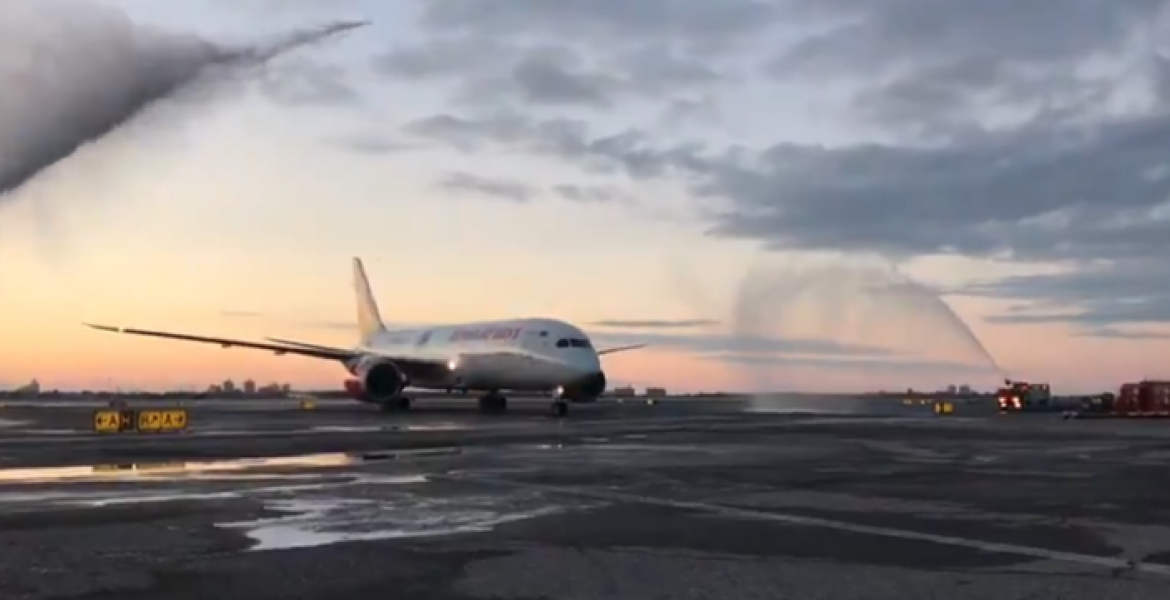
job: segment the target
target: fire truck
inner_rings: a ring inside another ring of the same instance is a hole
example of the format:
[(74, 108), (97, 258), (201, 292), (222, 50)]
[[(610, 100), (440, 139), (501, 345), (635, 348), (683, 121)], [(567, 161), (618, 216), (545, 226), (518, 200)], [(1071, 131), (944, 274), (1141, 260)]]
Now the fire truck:
[(998, 407), (1000, 412), (1052, 412), (1062, 410), (1053, 400), (1050, 387), (1047, 383), (1032, 383), (1020, 381), (1005, 380), (1005, 387), (1000, 388), (997, 393)]

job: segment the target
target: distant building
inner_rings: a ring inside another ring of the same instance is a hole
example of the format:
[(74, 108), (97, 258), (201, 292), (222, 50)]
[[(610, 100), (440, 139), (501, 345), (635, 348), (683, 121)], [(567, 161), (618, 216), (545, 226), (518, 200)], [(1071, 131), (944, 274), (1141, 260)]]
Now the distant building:
[(256, 392), (256, 384), (253, 380), (249, 379), (244, 382), (243, 389), (245, 394), (250, 395), (254, 395)]
[(631, 386), (625, 386), (623, 387), (614, 388), (611, 392), (611, 395), (615, 397), (620, 397), (624, 398), (633, 397), (636, 395), (636, 390)]
[(645, 396), (650, 397), (663, 397), (667, 396), (667, 391), (665, 388), (657, 387), (648, 387), (645, 391)]
[(37, 379), (33, 379), (31, 382), (14, 390), (14, 394), (20, 396), (38, 396), (41, 392), (41, 385)]
[(229, 379), (223, 382), (221, 386), (222, 392), (226, 394), (231, 394), (237, 391), (236, 385), (233, 380)]

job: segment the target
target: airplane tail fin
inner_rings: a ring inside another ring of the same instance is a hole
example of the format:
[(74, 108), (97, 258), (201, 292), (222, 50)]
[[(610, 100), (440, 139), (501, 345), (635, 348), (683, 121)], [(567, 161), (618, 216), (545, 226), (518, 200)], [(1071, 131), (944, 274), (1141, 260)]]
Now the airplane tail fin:
[(353, 262), (353, 280), (355, 291), (358, 327), (362, 342), (372, 335), (385, 329), (377, 304), (370, 287), (361, 258), (354, 257)]

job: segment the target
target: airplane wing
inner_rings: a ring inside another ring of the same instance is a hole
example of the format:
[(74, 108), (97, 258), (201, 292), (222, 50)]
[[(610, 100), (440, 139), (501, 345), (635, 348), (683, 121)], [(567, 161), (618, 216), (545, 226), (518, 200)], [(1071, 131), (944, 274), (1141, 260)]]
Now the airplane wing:
[(634, 344), (636, 345), (631, 345), (612, 348), (598, 350), (597, 353), (599, 356), (643, 348), (647, 346), (647, 344)]
[(358, 357), (358, 353), (352, 350), (313, 345), (288, 346), (272, 343), (254, 342), (225, 338), (131, 328), (109, 326), (85, 323), (85, 325), (96, 330), (132, 335), (218, 345), (224, 348), (236, 347), (270, 351), (277, 355), (291, 354), (321, 359), (346, 361)]
[[(349, 364), (353, 359), (360, 358), (364, 354), (355, 350), (284, 340), (269, 339), (268, 342), (256, 342), (216, 337), (150, 330), (109, 326), (84, 323), (89, 327), (100, 331), (217, 345), (226, 348), (235, 347), (270, 351), (277, 355), (295, 355), (326, 360), (334, 360)], [(432, 380), (446, 376), (448, 369), (446, 361), (433, 360), (385, 355), (384, 358), (398, 366), (409, 379), (420, 381)]]
[(327, 351), (333, 349), (333, 347), (309, 343), (270, 337), (266, 337), (265, 341), (288, 347), (294, 347), (313, 350), (323, 350)]
[[(449, 369), (447, 361), (443, 360), (385, 354), (378, 354), (398, 366), (409, 379), (420, 381), (433, 381), (448, 376)], [(266, 341), (281, 345), (288, 348), (312, 352), (317, 351), (327, 352), (335, 350), (331, 347), (285, 339), (267, 337)]]

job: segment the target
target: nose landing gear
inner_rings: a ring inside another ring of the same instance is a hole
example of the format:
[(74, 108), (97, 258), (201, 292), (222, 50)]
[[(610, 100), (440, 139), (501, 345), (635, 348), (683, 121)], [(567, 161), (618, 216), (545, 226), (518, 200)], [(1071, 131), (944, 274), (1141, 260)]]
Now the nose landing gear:
[(564, 396), (564, 388), (557, 388), (553, 394), (553, 401), (550, 407), (552, 415), (557, 418), (562, 418), (567, 416), (569, 407), (567, 399)]
[(500, 413), (507, 410), (507, 398), (496, 391), (492, 391), (479, 398), (479, 408), (481, 412), (488, 413)]

